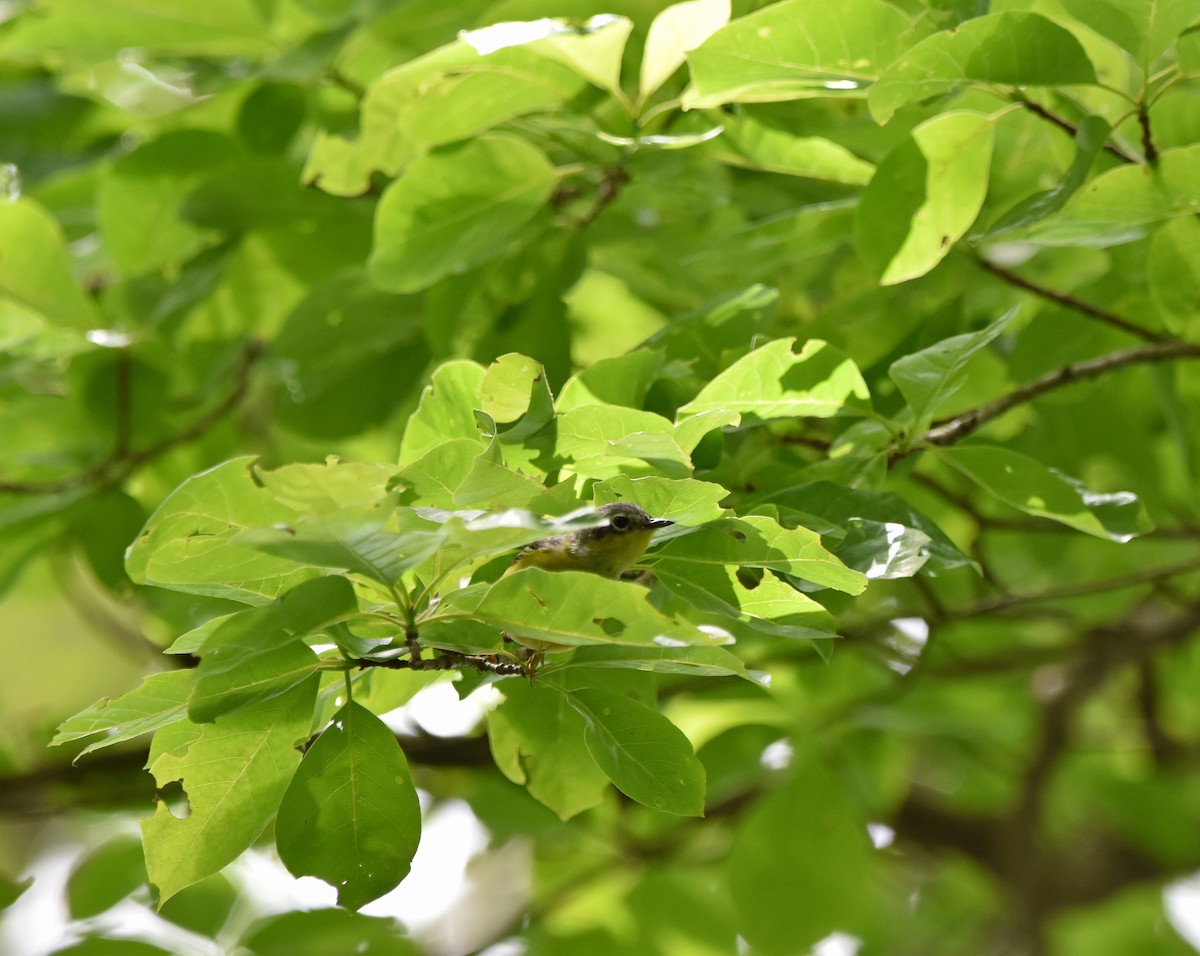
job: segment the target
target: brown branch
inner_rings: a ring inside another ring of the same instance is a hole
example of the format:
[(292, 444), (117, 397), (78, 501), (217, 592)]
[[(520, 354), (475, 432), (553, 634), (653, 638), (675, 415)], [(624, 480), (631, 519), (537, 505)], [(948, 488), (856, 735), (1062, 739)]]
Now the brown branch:
[(417, 657), (375, 659), (351, 658), (347, 661), (358, 668), (381, 667), (391, 669), (430, 670), (451, 670), (467, 668), (481, 672), (509, 676), (525, 675), (527, 671), (520, 663), (498, 661), (485, 657), (442, 651), (438, 657), (425, 659)]
[(1163, 342), (1168, 340), (1165, 336), (1141, 326), (1114, 313), (1087, 302), (1074, 296), (1051, 289), (1036, 283), (975, 253), (975, 260), (980, 267), (1000, 280), (1038, 296), (1076, 311), (1149, 342)]
[[(1084, 360), (1064, 366), (993, 401), (961, 414), (934, 424), (932, 428), (913, 442), (914, 447), (920, 445), (945, 446), (955, 443), (975, 431), (983, 425), (1019, 405), (1027, 403), (1049, 392), (1077, 382), (1093, 379), (1110, 372), (1133, 366), (1182, 359), (1200, 359), (1200, 344), (1175, 341), (1167, 341), (1112, 353), (1097, 358)], [(904, 457), (909, 451), (898, 451), (893, 454), (893, 460)]]
[[(1015, 96), (1023, 107), (1031, 112), (1062, 130), (1073, 138), (1077, 137), (1078, 131), (1077, 126), (1059, 115), (1054, 113), (1046, 107), (1029, 99), (1019, 92)], [(1138, 159), (1111, 142), (1106, 141), (1102, 148), (1123, 162), (1133, 164), (1138, 163)]]
[(605, 168), (597, 188), (597, 195), (591, 207), (578, 218), (575, 225), (579, 228), (584, 228), (591, 224), (607, 207), (617, 199), (622, 189), (629, 181), (629, 175), (622, 166), (614, 165)]
[(53, 494), (89, 488), (98, 489), (117, 485), (140, 466), (179, 446), (195, 441), (232, 411), (242, 401), (249, 386), (250, 372), (264, 351), (263, 343), (252, 340), (246, 346), (234, 374), (235, 378), (233, 387), (220, 402), (186, 428), (140, 450), (119, 451), (121, 442), (118, 437), (118, 451), (108, 458), (70, 476), (42, 481), (0, 481), (0, 492), (20, 494)]
[(1140, 126), (1143, 152), (1147, 163), (1154, 163), (1158, 157), (1158, 151), (1153, 141), (1151, 131), (1148, 109), (1146, 103), (1143, 101), (1138, 103), (1137, 115)]

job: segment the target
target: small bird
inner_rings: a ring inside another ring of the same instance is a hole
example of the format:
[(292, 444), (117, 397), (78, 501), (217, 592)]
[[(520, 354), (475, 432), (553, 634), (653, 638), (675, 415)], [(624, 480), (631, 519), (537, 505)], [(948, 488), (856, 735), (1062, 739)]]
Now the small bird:
[(617, 578), (642, 557), (655, 531), (673, 525), (671, 520), (653, 518), (639, 506), (624, 501), (602, 505), (597, 512), (607, 520), (602, 526), (541, 539), (528, 546), (517, 555), (505, 574), (528, 567), (538, 567), (550, 571), (579, 570), (610, 578)]
[[(640, 559), (656, 530), (674, 525), (672, 520), (653, 518), (641, 508), (631, 503), (617, 502), (601, 506), (597, 510), (607, 521), (601, 526), (541, 539), (528, 546), (517, 555), (505, 574), (530, 567), (537, 567), (550, 571), (578, 570), (616, 579)], [(529, 648), (531, 652), (522, 665), (531, 683), (546, 654), (571, 649), (570, 645), (528, 639), (520, 635), (505, 633), (505, 637)]]

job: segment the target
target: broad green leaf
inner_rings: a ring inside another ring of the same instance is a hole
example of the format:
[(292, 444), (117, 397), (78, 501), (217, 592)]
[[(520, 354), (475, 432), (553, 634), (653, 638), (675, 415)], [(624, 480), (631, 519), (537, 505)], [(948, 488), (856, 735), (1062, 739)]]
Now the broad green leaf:
[(105, 698), (60, 724), (50, 745), (56, 746), (104, 733), (104, 737), (87, 745), (75, 760), (86, 754), (160, 728), (186, 717), (187, 699), (195, 683), (195, 670), (179, 670), (150, 675), (136, 689), (115, 699)]
[(826, 137), (797, 135), (761, 120), (750, 114), (723, 119), (724, 132), (714, 145), (714, 152), (722, 161), (735, 165), (776, 173), (857, 185), (867, 185), (875, 170), (874, 165), (860, 158), (844, 146)]
[(516, 353), (510, 353), (500, 357), (490, 365), (485, 373), (479, 396), (480, 407), (496, 424), (512, 426), (503, 433), (504, 440), (509, 442), (518, 441), (542, 428), (553, 418), (554, 402), (542, 366), (535, 359)]
[(757, 952), (780, 955), (809, 952), (815, 943), (844, 926), (853, 925), (877, 898), (878, 890), (872, 877), (872, 850), (865, 823), (854, 813), (855, 801), (845, 785), (814, 759), (794, 768), (786, 785), (763, 797), (741, 822), (725, 865), (725, 877), (739, 914), (739, 929)]
[(417, 946), (405, 938), (403, 926), (395, 918), (371, 917), (341, 909), (294, 910), (260, 919), (253, 923), (238, 942), (238, 947), (255, 956), (327, 956), (344, 948), (349, 940), (354, 940), (355, 956), (420, 956)]
[(745, 679), (749, 677), (741, 660), (722, 647), (647, 647), (609, 645), (581, 647), (565, 660), (548, 664), (540, 669), (539, 673), (547, 676), (558, 671), (590, 667), (627, 669), (702, 677), (740, 676)]
[(888, 374), (908, 403), (913, 419), (910, 432), (916, 436), (924, 433), (944, 402), (951, 397), (965, 384), (964, 373), (971, 358), (1005, 331), (1016, 313), (1014, 308), (980, 331), (952, 337), (920, 351), (908, 354), (894, 362), (889, 369)]
[(646, 394), (663, 364), (663, 355), (659, 351), (640, 348), (633, 351), (600, 360), (580, 370), (569, 379), (559, 393), (555, 407), (560, 413), (587, 405), (617, 405), (640, 409)]
[[(9, 200), (0, 200), (0, 293), (31, 308), (51, 323), (83, 330), (100, 325), (98, 311), (77, 284), (71, 273), (71, 263), (60, 227), (39, 205), (29, 199)], [(30, 315), (23, 323), (31, 333), (37, 326), (29, 327), (36, 319)], [(4, 319), (11, 322), (14, 314), (5, 309)]]
[(598, 505), (616, 501), (632, 501), (655, 517), (670, 519), (683, 526), (697, 526), (725, 516), (728, 512), (718, 503), (729, 496), (728, 490), (721, 485), (689, 478), (683, 479), (671, 479), (654, 476), (635, 478), (619, 475), (596, 484), (593, 488), (593, 501)]
[(11, 879), (0, 874), (0, 913), (19, 899), (28, 888), (33, 885), (34, 877), (30, 876), (21, 881)]
[(835, 636), (834, 619), (824, 607), (767, 571), (752, 588), (740, 579), (735, 568), (718, 565), (701, 565), (668, 559), (655, 563), (655, 575), (665, 588), (698, 610), (734, 620), (759, 633), (792, 639), (825, 640)]
[[(441, 529), (412, 515), (404, 508), (393, 514), (389, 508), (381, 507), (368, 511), (357, 509), (303, 517), (291, 523), (268, 528), (251, 529), (235, 536), (232, 540), (235, 545), (252, 548), (303, 565), (338, 569), (361, 574), (388, 587), (394, 585), (402, 573), (422, 563), (444, 543), (445, 535)], [(405, 516), (409, 526), (401, 529), (396, 527), (396, 516)]]
[(248, 609), (227, 619), (203, 644), (196, 682), (188, 702), (188, 717), (195, 723), (209, 722), (227, 711), (284, 694), (316, 672), (317, 656), (301, 639), (324, 629), (358, 610), (353, 588), (345, 578), (329, 576), (303, 582), (270, 606)]
[(171, 131), (118, 159), (101, 177), (97, 194), (97, 215), (106, 250), (121, 271), (130, 276), (139, 275), (185, 259), (213, 241), (213, 230), (183, 219), (180, 211), (188, 194), (212, 174), (230, 167), (244, 157), (233, 141), (216, 133), (198, 130)]
[[(865, 521), (878, 533), (880, 526), (887, 528), (898, 526), (920, 532), (929, 542), (927, 546), (930, 566), (942, 570), (974, 565), (973, 561), (955, 545), (933, 521), (900, 496), (890, 492), (860, 490), (829, 481), (817, 481), (766, 494), (756, 500), (756, 504), (777, 506), (802, 524), (820, 530), (824, 534), (835, 534), (839, 527), (848, 527), (851, 521)], [(817, 523), (828, 522), (831, 526), (828, 532)], [(839, 544), (834, 550), (845, 560)]]
[(879, 273), (881, 285), (891, 285), (922, 276), (935, 267), (973, 224), (986, 196), (993, 145), (995, 118), (972, 112), (956, 111), (939, 114), (916, 127), (910, 136), (891, 151), (879, 165), (858, 206), (856, 221), (856, 241), (863, 255)]
[(999, 447), (975, 445), (936, 449), (937, 455), (1001, 500), (1028, 514), (1053, 520), (1096, 536), (1122, 542), (1151, 530), (1153, 526), (1137, 496), (1130, 492), (1096, 493), (1090, 491), (1079, 482), (1028, 457)]
[(315, 676), (281, 696), (241, 708), (195, 730), (186, 750), (176, 748), (154, 755), (150, 768), (160, 788), (179, 779), (188, 798), (188, 816), (180, 820), (160, 801), (153, 816), (141, 821), (148, 873), (163, 902), (185, 887), (219, 871), (255, 841), (276, 812), (279, 802), (301, 758), (295, 746), (309, 735), (319, 678)]
[(16, 31), (9, 35), (4, 47), (11, 55), (55, 55), (85, 62), (112, 58), (129, 49), (152, 50), (159, 54), (178, 57), (201, 56), (261, 58), (278, 53), (270, 35), (268, 15), (262, 5), (251, 0), (216, 0), (196, 5), (181, 5), (175, 0), (56, 0), (37, 17), (19, 18)]
[(1168, 221), (1157, 230), (1151, 243), (1149, 257), (1150, 289), (1153, 300), (1167, 327), (1176, 334), (1192, 340), (1200, 335), (1200, 221), (1195, 217), (1182, 217)]
[(624, 46), (634, 24), (628, 18), (609, 14), (600, 14), (581, 23), (549, 18), (523, 22), (504, 22), (460, 33), (460, 40), (483, 55), (515, 47), (536, 52), (552, 60), (562, 63), (600, 88), (620, 95), (619, 75)]
[(1060, 210), (1066, 203), (1084, 184), (1111, 131), (1109, 124), (1100, 117), (1090, 114), (1080, 122), (1076, 135), (1076, 152), (1072, 165), (1053, 188), (1022, 200), (989, 228), (985, 238), (991, 239), (1020, 228), (1026, 227), (1047, 217)]
[[(464, 496), (462, 492), (463, 484), (482, 456), (483, 446), (476, 438), (453, 438), (432, 446), (413, 461), (408, 461), (402, 452), (402, 466), (396, 475), (406, 489), (399, 499), (406, 504), (454, 508)], [(462, 502), (469, 505), (477, 502)]]
[(73, 919), (85, 919), (104, 912), (145, 885), (147, 878), (141, 841), (133, 836), (123, 836), (112, 840), (86, 854), (72, 870), (66, 886), (66, 895), (70, 914)]
[(414, 292), (502, 254), (525, 224), (546, 206), (559, 176), (542, 151), (513, 135), (488, 134), (456, 146), (448, 146), (415, 160), (381, 198), (376, 215), (375, 242), (369, 265), (372, 281), (387, 291)]
[(338, 904), (354, 911), (395, 888), (408, 873), (421, 836), (421, 811), (406, 759), (392, 731), (372, 712), (350, 700), (309, 749), (282, 798), (275, 827), (276, 845), (281, 859), (294, 876), (315, 876), (338, 888)]
[(270, 556), (255, 549), (230, 543), (232, 538), (242, 530), (290, 523), (296, 519), (296, 512), (279, 504), (255, 478), (255, 458), (236, 458), (187, 479), (161, 503), (127, 553), (126, 569), (133, 581), (198, 594), (227, 598), (249, 604), (266, 604), (304, 579), (314, 576), (312, 571), (293, 561)]
[(950, 92), (968, 81), (1016, 86), (1048, 86), (1097, 83), (1095, 70), (1078, 40), (1067, 29), (1036, 13), (1003, 12), (971, 19), (951, 31), (940, 32), (923, 40), (893, 61), (867, 95), (872, 116), (880, 123), (886, 123), (901, 106)]
[(622, 694), (596, 688), (585, 688), (569, 692), (567, 698), (573, 708), (582, 715), (587, 725), (584, 739), (594, 760), (618, 789), (639, 803), (660, 811), (689, 816), (703, 816), (706, 775), (685, 735), (659, 712)]
[(526, 787), (531, 795), (565, 820), (599, 804), (608, 785), (607, 778), (590, 756), (584, 743), (585, 723), (560, 692), (544, 686), (530, 685), (518, 680), (508, 680), (501, 685), (505, 700), (487, 714), (488, 739), (496, 765), (507, 778)]
[(657, 559), (687, 565), (732, 565), (764, 568), (798, 577), (816, 584), (853, 594), (861, 592), (867, 583), (861, 574), (846, 567), (822, 545), (820, 535), (802, 527), (788, 530), (769, 517), (752, 515), (742, 518), (728, 518), (713, 522), (687, 535), (671, 539), (654, 553)]
[(779, 302), (778, 290), (762, 285), (754, 285), (707, 303), (692, 313), (670, 324), (649, 338), (642, 346), (663, 351), (668, 361), (675, 360), (688, 363), (696, 377), (696, 392), (710, 378), (728, 365), (727, 353), (749, 351), (754, 336), (767, 333), (775, 320)]
[(360, 137), (352, 143), (339, 136), (322, 133), (313, 144), (302, 179), (336, 195), (355, 195), (365, 190), (374, 169), (392, 175), (430, 148), (474, 137), (514, 117), (554, 109), (584, 92), (588, 85), (577, 69), (529, 46), (509, 46), (485, 55), (460, 40), (421, 56), (388, 71), (370, 86), (363, 100)]
[(685, 109), (708, 108), (731, 102), (764, 102), (816, 96), (859, 95), (911, 41), (914, 27), (906, 14), (882, 0), (847, 0), (839, 4), (835, 16), (828, 8), (801, 0), (785, 0), (733, 21), (687, 55), (693, 83), (682, 97)]
[(498, 628), (523, 641), (542, 641), (562, 645), (599, 644), (671, 645), (715, 643), (707, 635), (683, 619), (662, 614), (648, 603), (646, 589), (636, 584), (608, 579), (578, 571), (548, 572), (538, 568), (529, 568), (504, 576), (491, 587), (476, 606), (465, 592), (452, 592), (444, 596), (444, 603), (452, 608), (466, 607), (471, 617)]
[(869, 580), (880, 578), (905, 578), (915, 576), (930, 559), (932, 539), (923, 531), (899, 523), (874, 521), (861, 518), (852, 518), (848, 523), (846, 536), (836, 549), (837, 556), (850, 567), (863, 573)]
[(690, 402), (678, 410), (680, 418), (717, 411), (750, 414), (759, 419), (802, 417), (831, 417), (845, 411), (869, 408), (869, 392), (860, 372), (851, 360), (827, 343), (816, 339), (807, 340), (799, 353), (793, 352), (794, 337), (773, 341), (743, 357), (719, 374)]
[(1062, 210), (1032, 227), (1027, 235), (1041, 245), (1113, 245), (1140, 238), (1151, 224), (1181, 217), (1192, 216), (1200, 212), (1200, 144), (1162, 150), (1155, 164), (1121, 166), (1099, 175), (1073, 196)]
[(697, 47), (729, 22), (731, 11), (730, 0), (689, 0), (670, 6), (658, 13), (650, 25), (642, 55), (639, 83), (639, 96), (643, 103), (684, 63), (686, 54)]
[(1152, 64), (1199, 15), (1193, 0), (1062, 0), (1066, 10), (1091, 29), (1112, 40), (1131, 54), (1146, 74), (1150, 74)]
[(674, 438), (674, 425), (666, 418), (651, 412), (610, 405), (588, 405), (573, 408), (557, 416), (555, 454), (571, 462), (571, 470), (576, 474), (602, 479), (619, 474), (660, 474), (674, 478), (685, 478), (691, 471), (691, 460)]
[(273, 470), (256, 472), (257, 478), (271, 493), (277, 502), (298, 512), (322, 514), (349, 508), (365, 508), (378, 504), (386, 495), (387, 485), (397, 468), (384, 463), (355, 462), (329, 455), (322, 464), (297, 462)]
[(486, 370), (477, 363), (468, 361), (454, 361), (443, 364), (432, 373), (430, 384), (422, 391), (419, 407), (409, 418), (401, 441), (400, 462), (404, 466), (415, 461), (432, 449), (454, 439), (469, 439), (482, 446), (483, 442), (474, 414), (477, 408)]

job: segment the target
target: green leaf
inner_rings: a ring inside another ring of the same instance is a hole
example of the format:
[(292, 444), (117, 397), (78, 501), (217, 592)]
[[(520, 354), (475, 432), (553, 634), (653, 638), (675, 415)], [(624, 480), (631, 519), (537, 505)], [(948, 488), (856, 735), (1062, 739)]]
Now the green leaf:
[(639, 96), (644, 103), (685, 61), (685, 55), (706, 41), (710, 36), (729, 22), (731, 11), (730, 0), (689, 0), (668, 7), (657, 14), (650, 26), (643, 51), (639, 79)]
[(628, 18), (609, 14), (595, 15), (584, 22), (546, 18), (524, 22), (504, 22), (460, 33), (460, 40), (473, 48), (482, 55), (515, 47), (536, 52), (552, 60), (562, 63), (597, 86), (620, 96), (619, 74), (624, 46), (634, 25)]
[(525, 224), (546, 206), (559, 175), (541, 151), (516, 136), (488, 134), (458, 146), (444, 147), (413, 162), (401, 178), (386, 190), (377, 209), (374, 247), (369, 264), (372, 280), (386, 291), (413, 292), (503, 254)]
[(239, 947), (247, 950), (254, 956), (326, 956), (339, 951), (352, 942), (356, 956), (420, 956), (416, 945), (405, 939), (403, 926), (394, 918), (372, 917), (339, 909), (315, 909), (311, 910), (297, 910), (263, 918), (252, 924), (239, 942)]
[(567, 698), (572, 707), (582, 715), (587, 725), (584, 738), (589, 752), (598, 765), (620, 791), (643, 805), (668, 813), (691, 816), (703, 816), (705, 791), (705, 773), (688, 740), (681, 731), (659, 712), (622, 694), (596, 688), (586, 688), (568, 692)]
[(599, 804), (608, 786), (607, 778), (589, 754), (584, 742), (585, 724), (583, 719), (570, 705), (564, 695), (543, 685), (530, 685), (518, 680), (508, 680), (500, 684), (505, 700), (487, 714), (488, 739), (496, 765), (512, 782), (525, 786), (533, 797), (552, 810), (565, 821)]
[(1155, 163), (1147, 166), (1129, 164), (1102, 173), (1075, 194), (1061, 211), (1031, 228), (1028, 235), (1033, 241), (1046, 246), (1071, 245), (1107, 246), (1130, 241), (1145, 234), (1147, 225), (1200, 212), (1200, 144), (1162, 150)]
[(196, 683), (188, 702), (188, 717), (195, 723), (210, 722), (224, 712), (282, 695), (315, 674), (318, 664), (316, 654), (301, 639), (324, 629), (358, 609), (352, 586), (345, 578), (330, 576), (303, 582), (271, 606), (248, 609), (225, 620), (202, 645)]
[(764, 102), (816, 96), (859, 95), (911, 41), (913, 26), (908, 17), (893, 6), (880, 0), (847, 0), (839, 5), (835, 16), (826, 8), (800, 0), (785, 0), (733, 21), (687, 55), (693, 82), (682, 98), (685, 109), (708, 108), (731, 102)]
[(1048, 86), (1097, 83), (1095, 69), (1078, 40), (1068, 30), (1037, 13), (1002, 12), (969, 20), (955, 29), (930, 36), (899, 56), (883, 73), (867, 95), (871, 113), (878, 122), (885, 123), (904, 105), (947, 93), (968, 82), (990, 83), (1017, 86)]
[(1168, 329), (1184, 338), (1195, 340), (1200, 334), (1200, 221), (1195, 217), (1181, 217), (1167, 222), (1156, 231), (1151, 243), (1149, 255), (1150, 289), (1153, 300)]
[(1093, 535), (1122, 543), (1153, 528), (1137, 495), (1127, 492), (1102, 494), (1091, 492), (1078, 481), (1023, 455), (1002, 448), (986, 446), (962, 446), (935, 450), (938, 456), (1001, 500), (1028, 514), (1053, 520)]
[(12, 880), (0, 874), (0, 913), (17, 901), (29, 887), (33, 885), (34, 877), (31, 876), (21, 881)]
[(797, 135), (747, 113), (723, 118), (724, 133), (714, 144), (714, 153), (723, 161), (731, 164), (769, 172), (855, 185), (867, 185), (875, 170), (874, 164), (860, 158), (844, 146), (826, 137)]
[(87, 745), (76, 759), (94, 751), (131, 739), (183, 719), (187, 713), (187, 700), (196, 682), (195, 670), (177, 670), (150, 675), (134, 690), (115, 699), (104, 698), (60, 724), (50, 746), (56, 746), (104, 733), (104, 737)]
[(29, 199), (9, 200), (0, 201), (0, 292), (31, 308), (52, 323), (83, 330), (99, 327), (100, 321), (96, 308), (79, 287), (71, 272), (71, 264), (60, 227), (39, 205)]
[(1054, 187), (1024, 199), (1006, 213), (988, 229), (985, 238), (991, 239), (1035, 223), (1059, 211), (1066, 203), (1084, 184), (1111, 131), (1109, 124), (1103, 118), (1089, 114), (1080, 122), (1076, 135), (1076, 152), (1071, 166)]
[(163, 902), (185, 887), (216, 873), (255, 841), (276, 812), (280, 800), (301, 758), (295, 746), (309, 735), (319, 680), (315, 675), (282, 696), (243, 707), (199, 728), (187, 725), (187, 750), (173, 748), (153, 754), (150, 769), (160, 788), (180, 779), (188, 800), (188, 815), (181, 820), (161, 801), (154, 815), (141, 821), (148, 873)]
[(97, 194), (97, 216), (107, 252), (124, 275), (139, 275), (188, 258), (215, 240), (211, 229), (189, 222), (180, 214), (186, 197), (209, 176), (233, 165), (243, 156), (234, 142), (224, 136), (202, 130), (171, 131), (118, 159), (101, 178)]
[(296, 462), (270, 471), (256, 471), (256, 477), (279, 503), (298, 512), (324, 514), (350, 508), (366, 508), (376, 505), (386, 497), (388, 483), (396, 472), (395, 467), (384, 463), (355, 462), (329, 455), (322, 464)]
[(725, 866), (725, 877), (739, 915), (738, 927), (757, 952), (782, 955), (809, 951), (814, 944), (836, 930), (855, 925), (878, 894), (871, 877), (872, 851), (865, 824), (853, 812), (854, 801), (847, 788), (819, 763), (809, 760), (794, 768), (786, 785), (762, 798), (740, 825)]
[(600, 479), (608, 478), (618, 474), (658, 474), (673, 478), (683, 478), (692, 471), (690, 458), (675, 439), (674, 426), (668, 419), (651, 412), (609, 405), (584, 405), (560, 413), (556, 421), (555, 453), (570, 462), (571, 469), (575, 474)]
[(1131, 54), (1147, 76), (1154, 62), (1198, 16), (1195, 4), (1189, 0), (1064, 0), (1063, 4), (1066, 10), (1091, 29), (1112, 40)]
[(539, 670), (540, 674), (548, 676), (561, 670), (570, 670), (585, 667), (616, 668), (699, 677), (714, 677), (737, 676), (750, 679), (741, 660), (722, 647), (643, 647), (642, 646), (582, 646), (565, 660), (548, 664)]
[(370, 711), (351, 701), (342, 708), (305, 755), (280, 804), (275, 830), (280, 858), (294, 876), (315, 876), (338, 888), (338, 904), (355, 910), (395, 888), (408, 873), (421, 836), (421, 810), (406, 760), (392, 731)]
[(599, 360), (574, 374), (561, 389), (555, 404), (557, 411), (562, 412), (587, 405), (617, 405), (632, 408), (641, 408), (646, 394), (663, 364), (663, 355), (659, 351), (640, 348), (633, 351)]
[(474, 413), (478, 405), (486, 370), (478, 363), (467, 361), (452, 361), (439, 366), (432, 374), (430, 382), (422, 391), (419, 406), (409, 419), (402, 438), (399, 459), (402, 465), (414, 462), (432, 449), (455, 439), (470, 439), (482, 447), (483, 442)]
[(248, 547), (235, 545), (230, 540), (241, 530), (288, 523), (296, 519), (296, 512), (276, 502), (256, 478), (255, 457), (235, 458), (189, 478), (163, 500), (127, 553), (126, 570), (133, 581), (191, 593), (227, 598), (249, 604), (267, 604), (301, 581), (313, 576), (313, 572), (289, 560), (273, 557)]
[(181, 5), (175, 0), (59, 0), (34, 18), (21, 18), (5, 46), (11, 54), (33, 55), (64, 54), (73, 60), (89, 61), (115, 57), (122, 51), (132, 49), (150, 50), (173, 56), (269, 57), (278, 52), (271, 40), (268, 20), (264, 8), (253, 0), (217, 0), (197, 6)]
[[(930, 566), (939, 570), (950, 570), (958, 567), (975, 565), (972, 559), (956, 546), (932, 520), (899, 495), (889, 492), (859, 490), (828, 481), (817, 481), (767, 494), (756, 500), (756, 504), (777, 506), (803, 524), (813, 527), (818, 520), (828, 521), (835, 527), (848, 527), (852, 521), (865, 522), (875, 535), (882, 529), (893, 529), (897, 526), (919, 532), (929, 541), (926, 546)], [(834, 549), (841, 559), (850, 563), (840, 551), (846, 540)], [(880, 547), (881, 554), (887, 547)]]
[(651, 476), (636, 478), (619, 475), (593, 485), (593, 502), (597, 505), (618, 501), (635, 502), (655, 518), (668, 518), (682, 526), (697, 526), (725, 516), (728, 512), (718, 504), (730, 495), (724, 486), (691, 478), (673, 479)]
[(70, 914), (73, 919), (86, 919), (104, 912), (145, 885), (147, 878), (141, 843), (135, 836), (115, 838), (85, 855), (73, 869), (67, 881), (66, 894)]
[(667, 559), (655, 563), (655, 575), (667, 590), (701, 611), (736, 621), (761, 634), (803, 640), (826, 640), (836, 635), (832, 616), (824, 607), (767, 571), (758, 582), (744, 582), (733, 568), (717, 565), (703, 565)]
[[(341, 512), (308, 516), (280, 527), (247, 530), (231, 539), (235, 545), (248, 547), (304, 565), (338, 569), (363, 575), (388, 587), (395, 584), (403, 572), (421, 564), (444, 543), (445, 535), (442, 529), (420, 518), (406, 508), (391, 512), (389, 508), (379, 507), (369, 512), (358, 509), (347, 509)], [(397, 517), (404, 519), (405, 528), (397, 528)]]
[(690, 402), (678, 410), (680, 418), (717, 411), (750, 414), (761, 420), (798, 417), (831, 417), (845, 411), (869, 408), (869, 394), (866, 384), (854, 363), (835, 348), (818, 339), (808, 339), (799, 353), (793, 352), (794, 338), (774, 340), (738, 360), (718, 375)]
[(631, 644), (652, 646), (664, 644), (712, 644), (712, 640), (695, 626), (679, 618), (664, 615), (648, 604), (646, 589), (630, 582), (617, 581), (578, 571), (549, 572), (538, 568), (527, 568), (507, 575), (491, 586), (477, 606), (463, 590), (445, 595), (444, 603), (450, 607), (465, 608), (470, 616), (527, 641), (542, 641), (563, 645), (598, 644)]
[(743, 518), (726, 518), (669, 541), (655, 552), (656, 559), (687, 565), (732, 565), (765, 568), (804, 579), (818, 585), (857, 595), (867, 583), (861, 574), (846, 567), (822, 545), (820, 535), (805, 528), (786, 529), (769, 517), (751, 515)]
[(957, 111), (940, 114), (922, 123), (884, 158), (862, 197), (856, 213), (856, 241), (862, 253), (880, 276), (881, 285), (891, 285), (924, 275), (937, 265), (972, 225), (986, 197), (996, 118), (973, 112)]
[(913, 419), (910, 430), (915, 436), (924, 433), (944, 402), (955, 394), (965, 383), (965, 371), (970, 359), (1004, 332), (1016, 314), (1016, 306), (981, 331), (952, 337), (920, 351), (903, 356), (890, 366), (888, 374), (909, 404)]

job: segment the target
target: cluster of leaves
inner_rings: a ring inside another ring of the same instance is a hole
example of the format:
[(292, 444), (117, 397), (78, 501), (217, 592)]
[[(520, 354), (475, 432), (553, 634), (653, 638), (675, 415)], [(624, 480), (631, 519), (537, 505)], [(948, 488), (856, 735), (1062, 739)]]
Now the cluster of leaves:
[[(1191, 0), (858, 0), (768, 3), (540, 0), (387, 3), (382, 0), (43, 0), (0, 26), (0, 115), (11, 130), (0, 231), (0, 587), (13, 587), (35, 556), (74, 550), (87, 567), (64, 585), (139, 616), (168, 653), (199, 658), (66, 720), (55, 739), (98, 751), (154, 731), (147, 767), (164, 795), (181, 782), (187, 813), (165, 798), (142, 826), (146, 873), (162, 904), (205, 886), (270, 826), (285, 866), (335, 885), (340, 905), (355, 910), (403, 881), (421, 836), (417, 790), (466, 798), (494, 835), (536, 835), (546, 917), (523, 934), (545, 950), (669, 952), (674, 940), (728, 952), (739, 935), (763, 953), (798, 953), (837, 929), (896, 952), (1019, 946), (1077, 952), (1118, 934), (1134, 949), (1163, 945), (1156, 897), (1130, 897), (1073, 924), (1063, 913), (1200, 864), (1195, 827), (1185, 810), (1200, 722), (1186, 688), (1196, 675), (1196, 372), (1200, 348), (1200, 32)], [(506, 568), (515, 550), (545, 536), (595, 526), (593, 506), (624, 499), (676, 524), (645, 557), (641, 582)], [(485, 759), (467, 779), (416, 767), (381, 717), (452, 671), (460, 695), (493, 684)], [(257, 953), (336, 935), (391, 949), (392, 931), (335, 911), (251, 928), (240, 942)], [(904, 845), (959, 854), (937, 862), (872, 851), (866, 821), (886, 821)], [(540, 666), (508, 637), (555, 647)]]

